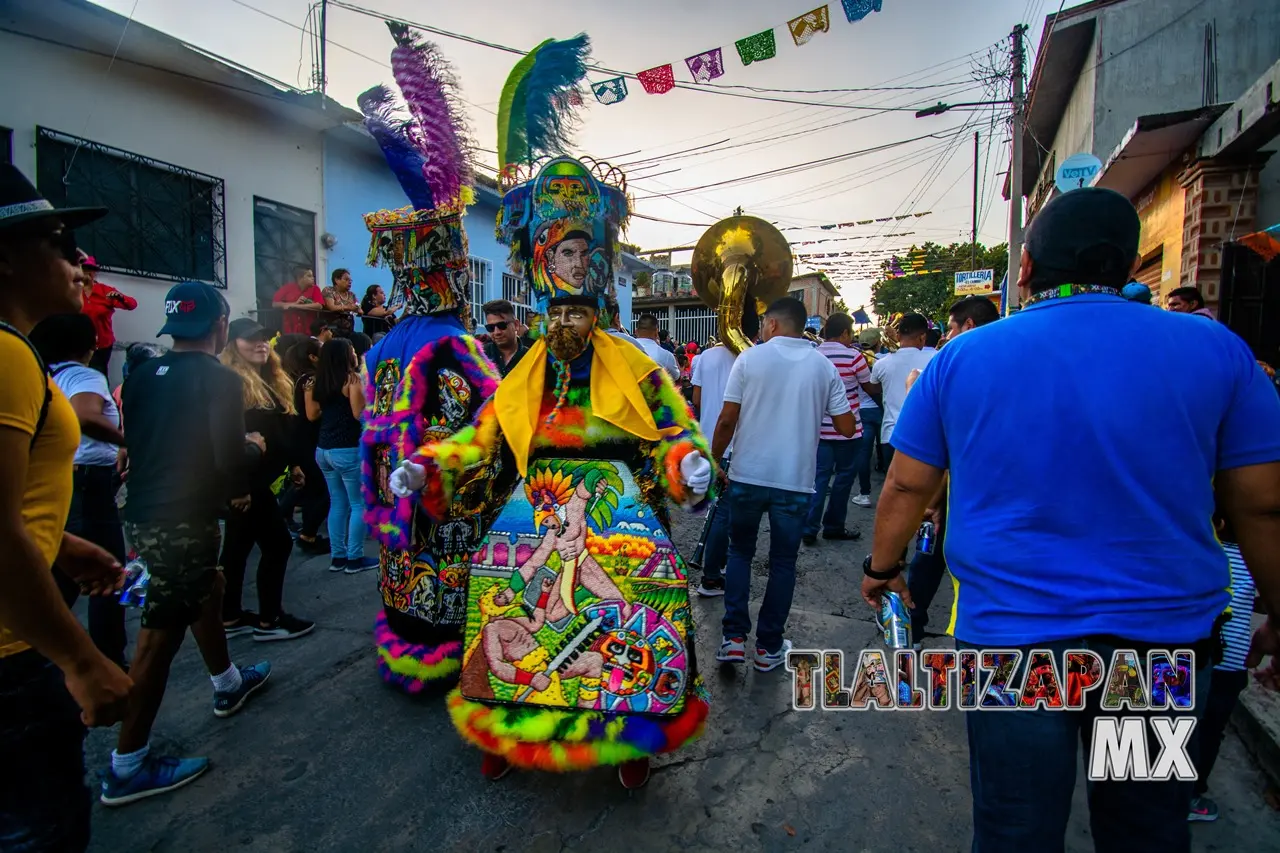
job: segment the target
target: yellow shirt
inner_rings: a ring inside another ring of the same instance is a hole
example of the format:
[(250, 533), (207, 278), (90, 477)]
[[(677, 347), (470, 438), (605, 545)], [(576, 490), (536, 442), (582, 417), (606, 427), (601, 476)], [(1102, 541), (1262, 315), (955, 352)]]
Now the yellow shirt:
[[(0, 365), (4, 366), (4, 379), (0, 383), (0, 427), (17, 430), (27, 437), (34, 435), (48, 386), (52, 395), (45, 422), (29, 455), (22, 511), (24, 526), (51, 567), (59, 550), (71, 500), (73, 459), (80, 440), (79, 424), (71, 405), (55, 384), (41, 373), (38, 361), (25, 343), (11, 333), (0, 331)], [(0, 658), (29, 649), (0, 623)]]

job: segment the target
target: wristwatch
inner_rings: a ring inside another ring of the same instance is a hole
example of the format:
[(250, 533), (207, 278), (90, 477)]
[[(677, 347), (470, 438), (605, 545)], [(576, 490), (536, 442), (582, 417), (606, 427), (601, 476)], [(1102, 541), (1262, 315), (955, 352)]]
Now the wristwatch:
[(877, 571), (872, 569), (872, 555), (868, 554), (864, 559), (863, 564), (863, 574), (875, 580), (887, 581), (891, 580), (899, 576), (905, 568), (905, 560), (900, 560), (895, 564), (893, 568), (883, 571)]

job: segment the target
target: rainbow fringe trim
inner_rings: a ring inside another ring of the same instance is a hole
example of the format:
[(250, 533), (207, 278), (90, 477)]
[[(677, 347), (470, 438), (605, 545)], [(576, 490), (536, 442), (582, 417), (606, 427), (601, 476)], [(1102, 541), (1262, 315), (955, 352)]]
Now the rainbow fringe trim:
[(418, 695), (430, 689), (442, 689), (450, 687), (461, 671), (462, 642), (452, 641), (436, 646), (409, 643), (401, 639), (389, 628), (384, 611), (380, 611), (374, 626), (374, 637), (378, 655), (378, 672), (384, 682), (410, 695)]
[(698, 692), (691, 692), (681, 713), (669, 718), (611, 714), (589, 711), (566, 711), (528, 706), (490, 705), (466, 700), (456, 688), (448, 695), (447, 704), (453, 723), (464, 739), (487, 753), (500, 756), (517, 768), (557, 772), (579, 771), (672, 752), (699, 737), (704, 729), (710, 705)]

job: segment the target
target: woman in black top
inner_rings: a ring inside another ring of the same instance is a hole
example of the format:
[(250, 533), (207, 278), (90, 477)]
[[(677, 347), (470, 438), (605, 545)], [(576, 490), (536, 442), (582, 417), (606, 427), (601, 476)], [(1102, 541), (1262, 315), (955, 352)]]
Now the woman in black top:
[(293, 401), (295, 413), (293, 417), (295, 454), (303, 475), (302, 485), (291, 487), (288, 483), (281, 497), (281, 506), (287, 521), (292, 522), (294, 507), (300, 507), (302, 511), (302, 522), (296, 541), (300, 550), (314, 554), (329, 553), (329, 539), (317, 535), (329, 512), (328, 490), (322, 474), (315, 461), (315, 453), (318, 437), (319, 425), (308, 420), (305, 413), (305, 389), (313, 380), (321, 346), (317, 340), (304, 338), (283, 352), (282, 364), (293, 383)]
[(386, 300), (385, 293), (379, 285), (375, 284), (367, 288), (361, 303), (361, 310), (363, 317), (363, 332), (371, 338), (378, 333), (386, 333), (394, 323), (394, 315), (385, 307)]
[[(292, 468), (294, 477), (301, 480), (301, 471), (295, 465), (293, 385), (269, 344), (270, 333), (252, 319), (242, 318), (230, 323), (228, 344), (219, 359), (242, 378), (246, 431), (262, 435), (266, 448), (250, 474), (250, 506), (228, 514), (220, 561), (226, 582), (223, 604), (223, 617), (227, 636), (252, 633), (256, 641), (287, 640), (312, 632), (315, 623), (288, 615), (282, 608), (284, 577), (293, 541), (271, 486)], [(246, 562), (255, 543), (261, 549), (256, 582), (260, 612), (256, 614), (242, 609), (241, 602)]]
[(361, 466), (359, 448), (362, 427), (359, 418), (365, 407), (364, 386), (355, 352), (350, 341), (336, 337), (322, 347), (314, 383), (305, 390), (306, 415), (310, 420), (319, 424), (316, 460), (328, 486), (330, 501), (328, 521), (331, 558), (330, 571), (352, 574), (378, 567), (378, 561), (364, 556), (364, 541), (368, 530), (363, 517), (364, 507), (360, 476)]

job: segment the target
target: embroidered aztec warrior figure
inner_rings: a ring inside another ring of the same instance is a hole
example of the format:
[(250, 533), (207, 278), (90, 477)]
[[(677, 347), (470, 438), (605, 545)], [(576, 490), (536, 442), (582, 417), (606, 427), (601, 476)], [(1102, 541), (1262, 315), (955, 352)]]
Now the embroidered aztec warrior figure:
[[(512, 143), (502, 127), (518, 118), (499, 113), (503, 163), (545, 161), (533, 177), (508, 189), (497, 231), (537, 302), (539, 338), (468, 427), (444, 441), (426, 441), (390, 478), (395, 493), (416, 495), (433, 519), (464, 508), (505, 504), (470, 563), (462, 677), (448, 701), (452, 718), (461, 735), (485, 753), (482, 771), (495, 780), (512, 767), (558, 771), (617, 765), (623, 785), (636, 788), (648, 781), (650, 757), (675, 750), (700, 735), (709, 706), (694, 660), (694, 635), (683, 563), (656, 511), (666, 496), (687, 508), (704, 502), (714, 475), (707, 443), (667, 374), (639, 349), (604, 333), (619, 231), (629, 216), (624, 177), (614, 170), (564, 158), (544, 160), (524, 141), (537, 135), (528, 129)], [(585, 67), (586, 39), (543, 44), (514, 71), (518, 104), (569, 102)], [(578, 72), (558, 92), (545, 93), (518, 75), (544, 79), (536, 68), (545, 58), (564, 68), (563, 52), (576, 51)], [(523, 481), (516, 489), (487, 475), (491, 468), (517, 471)], [(508, 186), (519, 179), (514, 168), (506, 173)]]
[[(470, 506), (467, 514), (451, 514), (447, 508), (430, 518), (413, 501), (397, 498), (389, 488), (389, 473), (423, 442), (446, 438), (467, 424), (497, 387), (498, 375), (464, 327), (470, 289), (467, 240), (461, 220), (472, 195), (467, 136), (454, 98), (451, 72), (435, 48), (401, 25), (388, 23), (397, 45), (392, 52), (392, 70), (405, 102), (384, 87), (373, 88), (358, 98), (367, 126), (412, 204), (405, 208), (368, 214), (364, 219), (372, 235), (368, 264), (385, 264), (395, 278), (391, 304), (401, 313), (390, 332), (366, 356), (368, 406), (362, 439), (363, 490), (368, 523), (381, 548), (379, 587), (385, 606), (375, 625), (379, 673), (385, 681), (413, 695), (433, 685), (450, 686), (461, 669), (462, 630), (466, 609), (466, 569), (469, 556), (479, 545), (485, 526), (501, 507)], [(516, 478), (492, 465), (487, 473), (498, 483), (514, 484)]]

